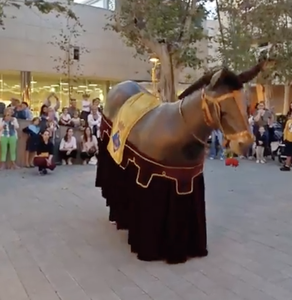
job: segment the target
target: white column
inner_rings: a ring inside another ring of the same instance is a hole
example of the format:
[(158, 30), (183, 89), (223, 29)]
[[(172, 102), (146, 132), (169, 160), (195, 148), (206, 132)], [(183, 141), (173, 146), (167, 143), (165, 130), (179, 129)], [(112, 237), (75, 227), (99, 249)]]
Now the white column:
[(21, 92), (20, 96), (23, 97), (23, 93), (27, 87), (28, 87), (30, 91), (31, 81), (31, 72), (29, 71), (21, 71), (20, 74), (20, 94)]

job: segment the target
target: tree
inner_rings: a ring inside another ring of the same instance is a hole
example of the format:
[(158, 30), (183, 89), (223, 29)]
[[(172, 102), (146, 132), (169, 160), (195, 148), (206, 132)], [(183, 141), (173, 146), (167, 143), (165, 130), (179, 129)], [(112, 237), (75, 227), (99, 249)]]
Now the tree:
[[(250, 14), (250, 21), (254, 24), (257, 29), (257, 38), (262, 43), (269, 44), (270, 49), (269, 52), (276, 57), (277, 62), (272, 74), (269, 78), (270, 82), (276, 78), (281, 82), (285, 84), (285, 90), (283, 110), (285, 114), (288, 110), (290, 94), (290, 90), (292, 79), (292, 63), (291, 59), (292, 53), (292, 27), (291, 29), (292, 21), (292, 3), (288, 0), (279, 0), (271, 1), (265, 0), (260, 2), (262, 3), (256, 6), (254, 10)], [(267, 89), (268, 93), (271, 94), (270, 89)], [(272, 95), (267, 95), (268, 97)]]
[[(246, 17), (246, 11), (236, 4), (240, 1), (232, 0), (215, 0), (216, 8), (216, 19), (218, 22), (218, 30), (213, 39), (213, 47), (215, 46), (218, 54), (214, 57), (210, 58), (211, 62), (215, 61), (227, 66), (237, 73), (244, 71), (254, 65), (257, 59), (255, 46), (254, 48), (253, 29), (252, 24), (246, 24), (244, 21)], [(248, 102), (251, 99), (249, 98), (250, 82), (245, 85), (246, 98)], [(248, 103), (249, 107), (252, 104)]]
[(161, 72), (159, 87), (162, 101), (176, 101), (176, 88), (179, 72), (185, 67), (197, 68), (202, 64), (203, 60), (199, 58), (198, 43), (206, 37), (203, 24), (207, 14), (204, 4), (209, 0), (119, 0), (116, 4), (116, 9), (109, 18), (109, 23), (106, 28), (118, 32), (125, 41), (127, 45), (136, 48), (136, 55), (154, 55), (159, 59)]
[[(275, 58), (276, 64), (259, 75), (256, 82), (264, 86), (266, 105), (270, 106), (272, 85), (277, 77), (281, 81), (290, 85), (286, 92), (290, 92), (290, 86), (292, 79), (292, 63), (290, 59), (292, 52), (291, 38), (292, 34), (291, 29), (292, 3), (287, 0), (265, 0), (257, 1), (247, 0), (243, 1), (233, 0), (216, 0), (217, 6), (217, 12), (220, 28), (220, 32), (218, 40), (219, 44), (219, 51), (223, 58), (228, 61), (232, 57), (233, 68), (238, 72), (254, 63), (255, 58), (264, 57)], [(220, 23), (222, 19), (222, 14), (226, 15), (228, 20), (225, 24)]]
[(214, 41), (218, 46), (218, 57), (222, 64), (230, 67), (236, 72), (240, 72), (252, 66), (256, 62), (255, 50), (253, 46), (254, 41), (252, 31), (252, 24), (249, 24), (249, 29), (243, 20), (245, 12), (237, 6), (235, 0), (216, 0), (216, 6), (217, 18), (219, 26), (219, 31), (217, 36), (215, 36)]
[[(23, 1), (5, 0), (0, 0), (0, 25), (4, 29), (5, 29), (4, 22), (7, 17), (6, 10), (11, 7), (13, 7), (19, 9), (24, 6), (31, 8), (35, 8), (39, 11), (44, 14), (47, 14), (51, 12), (55, 12), (57, 15), (57, 17), (62, 14), (62, 15), (66, 15), (68, 18), (76, 20), (77, 18), (75, 14), (71, 8), (71, 6), (74, 2), (74, 0), (58, 1), (54, 1), (54, 2), (42, 0), (33, 1), (26, 0), (22, 2)], [(8, 15), (10, 16), (8, 17), (14, 17), (12, 16)]]
[(52, 41), (48, 42), (59, 49), (61, 53), (61, 55), (57, 57), (51, 56), (54, 62), (54, 69), (63, 76), (68, 84), (69, 99), (73, 91), (74, 82), (75, 84), (83, 74), (83, 65), (80, 60), (83, 54), (90, 52), (85, 46), (80, 44), (80, 37), (85, 31), (82, 26), (82, 25), (78, 19), (72, 20), (68, 18), (65, 27), (61, 29), (58, 36), (53, 36)]

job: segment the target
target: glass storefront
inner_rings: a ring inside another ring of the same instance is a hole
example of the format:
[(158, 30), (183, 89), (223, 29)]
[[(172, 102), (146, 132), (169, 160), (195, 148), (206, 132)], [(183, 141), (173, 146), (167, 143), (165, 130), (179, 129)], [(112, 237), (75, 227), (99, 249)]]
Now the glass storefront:
[(86, 94), (90, 95), (90, 99), (99, 98), (104, 102), (107, 91), (108, 82), (103, 81), (99, 81), (95, 79), (88, 79), (90, 78), (69, 81), (56, 76), (55, 77), (42, 74), (33, 74), (31, 84), (31, 97), (30, 95), (31, 103), (31, 107), (35, 110), (39, 110), (41, 105), (48, 96), (54, 92), (59, 99), (61, 103), (61, 107), (65, 107), (69, 106), (69, 99), (76, 99), (78, 107), (81, 108), (81, 103), (83, 95)]
[(19, 98), (20, 96), (20, 73), (16, 71), (14, 72), (8, 72), (2, 73), (0, 70), (0, 101), (5, 103), (7, 106), (10, 102), (10, 99), (14, 97), (15, 98)]
[[(29, 105), (36, 115), (37, 114), (45, 100), (50, 94), (55, 93), (60, 100), (61, 104), (61, 107), (67, 107), (69, 104), (69, 99), (76, 99), (78, 107), (81, 108), (81, 102), (84, 94), (90, 95), (90, 99), (100, 98), (102, 103), (104, 103), (107, 91), (118, 82), (102, 81), (92, 78), (85, 78), (74, 80), (63, 79), (58, 75), (54, 75), (31, 73), (30, 76), (30, 82)], [(16, 98), (21, 99), (22, 95), (21, 86), (21, 77), (20, 72), (4, 72), (0, 72), (0, 101), (4, 102), (7, 106), (10, 102), (10, 98)], [(51, 102), (54, 102), (53, 97)]]

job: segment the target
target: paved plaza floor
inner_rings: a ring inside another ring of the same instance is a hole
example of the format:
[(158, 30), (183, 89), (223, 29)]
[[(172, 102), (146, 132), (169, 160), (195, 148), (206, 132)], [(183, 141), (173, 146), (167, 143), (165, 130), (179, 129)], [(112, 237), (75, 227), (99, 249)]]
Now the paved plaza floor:
[(0, 300), (180, 300), (292, 300), (292, 172), (281, 173), (275, 164), (257, 165), (253, 162), (245, 161), (236, 169), (225, 167), (221, 161), (208, 161), (206, 166), (207, 210), (209, 257), (191, 260), (184, 264), (176, 265), (168, 265), (162, 262), (141, 262), (130, 252), (125, 231), (116, 231), (115, 227), (108, 222), (108, 212), (99, 190), (94, 187), (95, 166), (58, 167), (54, 173), (44, 177), (38, 176), (34, 170), (7, 171), (0, 173)]

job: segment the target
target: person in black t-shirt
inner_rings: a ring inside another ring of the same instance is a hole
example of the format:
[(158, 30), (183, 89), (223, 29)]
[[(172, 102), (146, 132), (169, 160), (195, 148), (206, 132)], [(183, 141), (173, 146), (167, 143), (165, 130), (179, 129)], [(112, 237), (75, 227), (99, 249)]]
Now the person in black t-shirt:
[(44, 175), (47, 174), (47, 169), (52, 170), (54, 170), (56, 166), (54, 162), (53, 163), (54, 146), (52, 142), (50, 140), (50, 133), (48, 130), (44, 130), (41, 135), (40, 137), (40, 141), (37, 148), (37, 154), (34, 159), (34, 165), (38, 167), (39, 169), (40, 174)]

